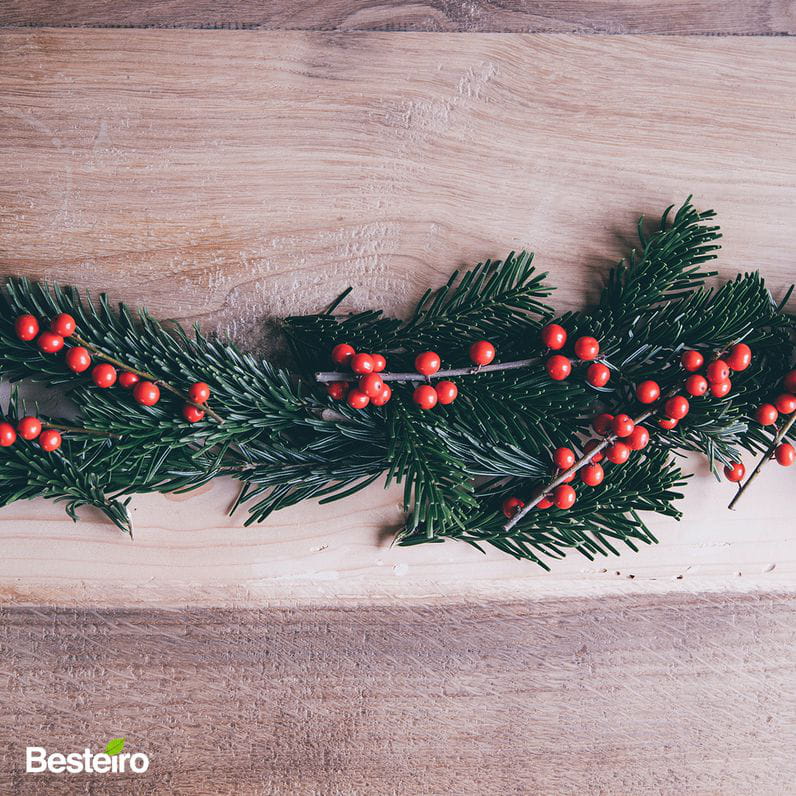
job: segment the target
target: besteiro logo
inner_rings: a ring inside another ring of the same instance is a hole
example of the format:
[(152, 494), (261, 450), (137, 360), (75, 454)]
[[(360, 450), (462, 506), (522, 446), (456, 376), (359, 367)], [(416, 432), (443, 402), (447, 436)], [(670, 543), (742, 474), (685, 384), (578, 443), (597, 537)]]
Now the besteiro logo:
[(106, 745), (103, 752), (93, 753), (88, 747), (82, 752), (61, 753), (55, 752), (48, 755), (45, 747), (26, 747), (26, 773), (70, 773), (74, 774), (85, 773), (121, 773), (130, 772), (139, 774), (147, 771), (150, 762), (148, 756), (141, 752), (132, 753), (124, 752), (125, 738), (112, 738)]

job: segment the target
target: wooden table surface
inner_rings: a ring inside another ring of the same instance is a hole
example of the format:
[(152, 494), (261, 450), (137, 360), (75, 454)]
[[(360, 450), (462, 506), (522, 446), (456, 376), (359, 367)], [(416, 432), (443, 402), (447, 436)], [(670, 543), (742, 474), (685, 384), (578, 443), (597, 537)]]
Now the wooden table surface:
[[(760, 268), (777, 298), (796, 277), (792, 239), (796, 201), (796, 19), (792, 3), (639, 3), (377, 4), (361, 0), (297, 5), (240, 3), (219, 17), (210, 3), (29, 3), (0, 8), (0, 260), (4, 272), (98, 288), (166, 317), (197, 322), (264, 352), (274, 351), (274, 320), (290, 312), (316, 310), (347, 285), (355, 286), (349, 308), (380, 306), (398, 314), (454, 268), (526, 246), (558, 286), (556, 306), (573, 309), (595, 297), (605, 270), (627, 249), (638, 213), (653, 214), (693, 193), (697, 206), (716, 208), (725, 235), (719, 268), (723, 275)], [(149, 774), (124, 781), (125, 792), (207, 793), (790, 792), (796, 787), (794, 678), (796, 530), (787, 498), (794, 474), (770, 467), (754, 497), (728, 513), (729, 486), (712, 481), (698, 459), (682, 522), (651, 520), (661, 545), (596, 563), (572, 557), (551, 572), (455, 544), (393, 549), (385, 532), (399, 523), (398, 494), (375, 485), (345, 502), (289, 508), (254, 529), (225, 514), (235, 488), (221, 481), (189, 496), (148, 496), (134, 499), (135, 542), (124, 540), (88, 510), (77, 526), (49, 503), (21, 503), (0, 511), (0, 681), (0, 787), (18, 792), (102, 792), (111, 785), (88, 777), (38, 779), (21, 773), (26, 744), (81, 748), (120, 734), (154, 758)]]

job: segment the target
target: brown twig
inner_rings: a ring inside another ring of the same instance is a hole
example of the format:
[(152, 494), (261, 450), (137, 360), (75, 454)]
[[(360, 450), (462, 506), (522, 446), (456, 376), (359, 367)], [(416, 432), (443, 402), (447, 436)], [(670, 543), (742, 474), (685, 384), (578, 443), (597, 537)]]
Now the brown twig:
[(42, 422), (43, 427), (65, 432), (68, 433), (82, 433), (91, 435), (100, 436), (116, 439), (122, 439), (121, 435), (116, 434), (98, 429), (86, 427), (78, 427)]
[[(442, 379), (451, 377), (471, 375), (486, 372), (494, 372), (524, 368), (539, 363), (541, 358), (528, 358), (520, 360), (509, 362), (444, 370), (440, 370), (429, 376), (424, 375), (417, 372), (384, 372), (379, 374), (383, 381), (414, 382), (425, 382), (431, 379)], [(356, 382), (362, 376), (348, 372), (317, 372), (313, 375), (317, 383), (328, 383), (341, 381), (350, 382)], [(580, 360), (572, 360), (574, 364)]]
[(796, 420), (796, 413), (794, 413), (778, 432), (775, 436), (772, 442), (764, 454), (760, 459), (749, 477), (743, 484), (739, 486), (738, 490), (728, 506), (729, 510), (734, 510), (736, 503), (758, 475), (763, 467), (772, 457), (776, 449), (788, 433)]
[(191, 400), (188, 396), (177, 389), (165, 381), (152, 374), (145, 371), (134, 368), (111, 356), (102, 351), (92, 344), (74, 333), (71, 337), (82, 346), (93, 352), (98, 357), (112, 364), (121, 369), (135, 374), (158, 385), (171, 392), (189, 404), (203, 411), (206, 411), (209, 416), (216, 420), (219, 424), (223, 424), (223, 418), (205, 404), (200, 404)]

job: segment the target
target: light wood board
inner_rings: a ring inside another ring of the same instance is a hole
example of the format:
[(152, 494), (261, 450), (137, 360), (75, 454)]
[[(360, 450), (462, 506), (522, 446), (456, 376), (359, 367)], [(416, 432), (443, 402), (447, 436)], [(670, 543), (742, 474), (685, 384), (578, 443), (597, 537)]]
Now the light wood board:
[[(695, 461), (683, 522), (652, 520), (662, 544), (595, 564), (573, 556), (546, 575), (531, 565), (451, 543), (410, 549), (391, 548), (386, 531), (399, 525), (398, 494), (376, 486), (332, 507), (297, 506), (252, 529), (225, 514), (235, 486), (221, 481), (191, 495), (134, 499), (135, 542), (122, 538), (89, 510), (75, 526), (51, 503), (19, 503), (0, 512), (0, 790), (16, 793), (679, 793), (793, 793), (796, 551), (791, 505), (793, 472), (772, 467), (735, 514), (723, 510), (732, 492)], [(0, 33), (0, 271), (88, 286), (185, 322), (197, 320), (250, 346), (273, 349), (272, 317), (317, 309), (350, 283), (356, 289), (347, 307), (383, 306), (398, 314), (455, 267), (530, 246), (559, 289), (557, 307), (579, 307), (596, 295), (603, 272), (628, 246), (637, 213), (655, 214), (693, 191), (698, 206), (717, 208), (725, 232), (722, 274), (760, 267), (778, 297), (796, 276), (792, 244), (796, 202), (796, 45), (791, 38), (588, 37), (502, 34), (325, 34), (210, 31), (19, 30)], [(235, 4), (225, 7), (167, 3), (19, 3), (0, 7), (0, 24), (220, 26), (661, 32), (774, 33), (793, 31), (792, 3), (401, 3)], [(152, 756), (152, 771), (142, 779), (34, 778), (20, 774), (26, 744), (65, 750), (99, 747), (116, 734)]]
[[(595, 295), (606, 268), (628, 245), (637, 213), (653, 213), (693, 192), (699, 205), (717, 207), (725, 232), (722, 274), (761, 267), (777, 296), (796, 275), (791, 244), (796, 200), (796, 122), (789, 112), (796, 80), (796, 44), (790, 39), (703, 39), (627, 37), (250, 33), (246, 32), (94, 31), (7, 32), (0, 37), (0, 168), (0, 266), (3, 271), (80, 284), (187, 322), (198, 320), (249, 345), (268, 347), (274, 333), (266, 318), (317, 309), (350, 283), (356, 288), (348, 307), (382, 306), (402, 314), (427, 286), (441, 283), (451, 269), (527, 245), (559, 286), (558, 307), (577, 307)], [(136, 541), (131, 544), (90, 514), (75, 527), (51, 504), (19, 504), (0, 512), (4, 556), (0, 577), (6, 599), (26, 602), (233, 603), (271, 599), (415, 598), (532, 593), (793, 586), (793, 523), (784, 498), (792, 474), (772, 467), (753, 498), (734, 515), (724, 511), (730, 488), (707, 479), (698, 462), (699, 486), (689, 490), (684, 523), (652, 521), (662, 546), (596, 564), (574, 557), (546, 576), (529, 565), (452, 544), (409, 550), (390, 548), (384, 532), (399, 525), (398, 495), (376, 487), (330, 508), (300, 506), (249, 530), (224, 515), (234, 488), (221, 482), (194, 496), (136, 498)]]

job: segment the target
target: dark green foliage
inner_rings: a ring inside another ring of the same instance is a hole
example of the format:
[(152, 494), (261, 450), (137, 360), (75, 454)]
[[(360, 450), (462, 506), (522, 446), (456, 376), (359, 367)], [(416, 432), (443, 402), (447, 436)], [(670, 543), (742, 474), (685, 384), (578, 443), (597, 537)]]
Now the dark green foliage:
[[(602, 486), (596, 489), (579, 484), (575, 486), (579, 498), (571, 509), (563, 511), (556, 508), (531, 511), (508, 534), (502, 530), (505, 519), (500, 511), (501, 498), (507, 494), (516, 494), (526, 488), (524, 482), (513, 479), (506, 484), (506, 489), (497, 494), (488, 486), (476, 495), (481, 499), (481, 511), (471, 516), (466, 529), (449, 531), (446, 535), (479, 546), (488, 543), (518, 558), (529, 558), (547, 569), (544, 557), (562, 558), (569, 549), (575, 549), (592, 561), (596, 555), (618, 554), (615, 542), (622, 542), (633, 550), (638, 550), (637, 542), (649, 544), (657, 541), (639, 517), (639, 512), (652, 511), (679, 519), (680, 514), (673, 505), (673, 501), (683, 496), (675, 490), (685, 485), (685, 480), (680, 470), (668, 458), (665, 451), (658, 449), (647, 455), (641, 455), (629, 466), (606, 464), (606, 477)], [(408, 530), (399, 536), (399, 544), (410, 545), (426, 540), (422, 532)]]
[[(793, 360), (793, 319), (776, 307), (759, 273), (743, 275), (717, 289), (706, 286), (705, 263), (716, 257), (718, 231), (711, 212), (699, 213), (688, 202), (673, 215), (667, 210), (657, 230), (647, 233), (639, 223), (640, 249), (610, 271), (598, 306), (559, 318), (574, 340), (580, 333), (596, 336), (613, 377), (604, 389), (587, 386), (581, 366), (565, 382), (554, 382), (545, 374), (538, 331), (554, 314), (544, 302), (552, 291), (525, 252), (454, 274), (443, 288), (425, 294), (408, 320), (385, 317), (379, 310), (336, 315), (346, 293), (321, 314), (287, 318), (284, 326), (298, 369), (294, 374), (239, 351), (234, 345), (110, 305), (102, 296), (96, 303), (70, 289), (11, 279), (0, 301), (0, 368), (8, 380), (31, 379), (59, 386), (89, 434), (66, 433), (64, 448), (50, 455), (22, 440), (0, 453), (0, 504), (40, 496), (66, 501), (70, 516), (84, 503), (100, 508), (122, 530), (129, 531), (127, 497), (139, 492), (190, 490), (220, 475), (242, 481), (238, 503), (249, 505), (247, 524), (264, 520), (271, 512), (309, 499), (336, 500), (379, 480), (403, 484), (406, 524), (398, 539), (404, 545), (454, 538), (481, 547), (484, 543), (546, 567), (545, 558), (558, 558), (573, 548), (590, 558), (655, 541), (638, 514), (645, 510), (678, 517), (674, 502), (685, 479), (670, 457), (691, 450), (706, 454), (713, 467), (737, 459), (740, 450), (761, 451), (772, 436), (749, 419), (757, 405), (778, 393), (778, 382)], [(652, 443), (626, 466), (607, 466), (606, 479), (598, 489), (577, 485), (578, 499), (571, 511), (533, 510), (507, 534), (500, 506), (506, 495), (532, 496), (551, 478), (550, 449), (563, 444), (581, 449), (592, 417), (599, 411), (641, 413), (633, 385), (652, 377), (668, 392), (684, 379), (678, 356), (685, 348), (698, 348), (709, 357), (742, 339), (754, 349), (753, 366), (733, 378), (733, 392), (724, 399), (691, 399), (691, 414), (673, 431), (660, 434), (651, 418)], [(331, 401), (311, 373), (330, 369), (329, 350), (340, 341), (387, 356), (389, 371), (413, 370), (413, 357), (422, 350), (437, 350), (445, 368), (467, 367), (469, 342), (484, 338), (496, 344), (499, 361), (539, 357), (538, 363), (519, 370), (475, 373), (459, 378), (460, 396), (454, 404), (423, 413), (411, 401), (411, 386), (395, 384), (393, 400), (384, 407), (355, 411)], [(76, 318), (80, 335), (104, 352), (183, 391), (197, 379), (212, 385), (211, 406), (224, 418), (191, 425), (181, 419), (181, 400), (166, 391), (156, 407), (141, 407), (122, 389), (101, 390), (67, 370), (62, 357), (39, 354), (34, 344), (18, 341), (13, 330), (14, 317), (28, 311), (45, 318), (66, 310)], [(19, 408), (14, 398), (8, 414), (13, 420)]]

